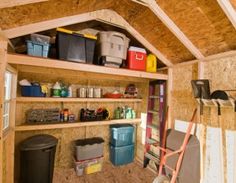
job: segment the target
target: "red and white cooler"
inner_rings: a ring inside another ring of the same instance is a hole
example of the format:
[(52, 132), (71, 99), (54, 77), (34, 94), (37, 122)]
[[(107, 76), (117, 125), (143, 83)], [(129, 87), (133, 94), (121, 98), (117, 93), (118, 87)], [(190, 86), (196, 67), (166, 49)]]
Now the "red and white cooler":
[(142, 48), (136, 47), (131, 46), (128, 51), (128, 60), (127, 64), (129, 69), (138, 70), (140, 70), (145, 71), (146, 67), (146, 50)]

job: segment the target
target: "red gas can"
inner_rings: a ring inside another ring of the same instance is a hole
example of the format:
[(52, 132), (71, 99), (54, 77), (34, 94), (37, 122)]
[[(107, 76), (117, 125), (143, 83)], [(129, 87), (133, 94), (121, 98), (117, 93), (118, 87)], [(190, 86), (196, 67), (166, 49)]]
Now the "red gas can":
[(146, 50), (142, 48), (136, 47), (131, 46), (128, 51), (128, 68), (130, 69), (137, 70), (141, 70), (145, 71), (146, 67)]

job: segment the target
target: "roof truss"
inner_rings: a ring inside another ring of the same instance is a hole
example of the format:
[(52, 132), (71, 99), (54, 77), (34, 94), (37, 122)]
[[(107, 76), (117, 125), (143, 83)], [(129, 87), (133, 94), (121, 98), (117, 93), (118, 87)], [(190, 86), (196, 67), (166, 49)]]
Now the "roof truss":
[(22, 26), (2, 31), (4, 32), (4, 33), (9, 39), (29, 34), (55, 28), (58, 27), (65, 26), (73, 24), (85, 22), (93, 20), (101, 21), (110, 24), (120, 27), (126, 30), (131, 34), (147, 48), (154, 54), (158, 57), (157, 58), (167, 66), (171, 66), (173, 65), (171, 61), (169, 60), (158, 50), (149, 42), (136, 30), (125, 20), (113, 10), (103, 9), (105, 10), (100, 10), (92, 12), (77, 15), (60, 18), (32, 24)]
[(168, 16), (160, 7), (156, 2), (155, 0), (131, 0), (137, 3), (141, 4), (145, 6), (148, 6), (152, 11), (162, 22), (162, 23), (166, 25), (166, 26), (179, 40), (196, 58), (200, 60), (204, 59), (204, 56), (199, 50), (188, 38), (180, 29)]
[(233, 25), (236, 30), (236, 12), (231, 3), (230, 0), (217, 0), (218, 4), (219, 4), (226, 15)]
[(1, 0), (0, 3), (0, 9), (3, 8), (13, 7), (16, 6), (28, 4), (35, 3), (49, 1), (47, 0)]

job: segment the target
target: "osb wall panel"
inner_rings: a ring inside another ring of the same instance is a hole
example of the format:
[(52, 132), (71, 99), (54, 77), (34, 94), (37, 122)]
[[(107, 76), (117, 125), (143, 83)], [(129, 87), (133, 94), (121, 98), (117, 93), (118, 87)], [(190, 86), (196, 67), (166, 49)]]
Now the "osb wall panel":
[(194, 65), (187, 65), (173, 68), (173, 87), (171, 93), (172, 115), (172, 119), (176, 119), (188, 121), (191, 119), (192, 114), (194, 110), (197, 106), (197, 104), (194, 98), (193, 97), (191, 86), (191, 80), (196, 79), (197, 79), (198, 75), (198, 68), (197, 64), (192, 64)]
[[(210, 81), (211, 92), (215, 91), (216, 90), (235, 90), (236, 88), (236, 84), (235, 80), (236, 76), (235, 69), (236, 71), (236, 56), (234, 56), (230, 57), (224, 58), (209, 62), (204, 63), (204, 78), (209, 79)], [(228, 107), (226, 108), (222, 108), (221, 115), (222, 113), (221, 118), (217, 118), (217, 110), (211, 109), (210, 113), (207, 115), (215, 116), (215, 118), (209, 121), (212, 126), (219, 127), (223, 129), (227, 129), (236, 130), (236, 124), (235, 113), (233, 107)], [(232, 92), (227, 92), (229, 96), (236, 97), (236, 91), (230, 91)]]
[(230, 50), (234, 50), (236, 47), (236, 31), (218, 4), (216, 0), (187, 0), (189, 1), (181, 0), (168, 0), (170, 1), (162, 0), (157, 0), (157, 2), (160, 6), (177, 25), (186, 35), (200, 50), (205, 56), (210, 55)]
[(190, 60), (194, 60), (194, 57), (182, 44), (169, 30), (156, 16), (150, 9), (146, 7), (133, 2), (131, 1), (123, 0), (121, 1), (116, 1), (116, 5), (112, 8), (118, 13), (125, 18), (127, 22), (128, 22), (139, 32), (153, 45), (165, 55), (170, 60), (174, 63)]
[[(223, 177), (225, 183), (226, 183), (227, 179), (227, 157), (229, 157), (226, 152), (227, 148), (226, 141), (226, 130), (236, 130), (236, 114), (234, 111), (233, 107), (227, 107), (221, 108), (221, 116), (218, 116), (218, 112), (217, 107), (208, 107), (204, 106), (203, 114), (198, 121), (203, 125), (199, 128), (200, 130), (200, 141), (202, 149), (202, 159), (203, 171), (205, 171), (207, 167), (209, 170), (214, 172), (214, 168), (211, 164), (207, 158), (206, 153), (209, 149), (214, 148), (219, 148), (213, 143), (207, 146), (207, 138), (210, 138), (206, 127), (212, 127), (216, 128), (220, 130), (222, 135), (219, 138), (222, 143), (222, 145), (219, 150), (222, 154), (222, 169), (223, 171), (221, 176)], [(197, 64), (173, 68), (173, 81), (172, 102), (173, 108), (172, 112), (172, 116), (176, 119), (187, 121), (189, 121), (191, 113), (194, 107), (198, 105), (193, 97), (190, 83), (191, 79), (197, 79), (197, 73), (198, 69)], [(236, 56), (232, 56), (207, 62), (204, 62), (204, 78), (210, 81), (211, 92), (218, 90), (235, 89), (236, 87), (235, 83), (236, 73), (235, 74), (236, 66)], [(236, 97), (236, 92), (228, 92), (231, 96)], [(209, 175), (205, 175), (204, 178), (208, 178)]]

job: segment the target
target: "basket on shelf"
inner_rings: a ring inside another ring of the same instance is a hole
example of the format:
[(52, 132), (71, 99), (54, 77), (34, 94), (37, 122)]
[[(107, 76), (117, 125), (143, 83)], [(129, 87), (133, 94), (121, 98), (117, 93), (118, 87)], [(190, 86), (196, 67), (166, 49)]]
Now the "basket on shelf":
[(31, 109), (27, 111), (26, 116), (26, 121), (27, 123), (42, 122), (59, 122), (60, 120), (60, 110), (57, 108), (53, 108), (55, 109)]

